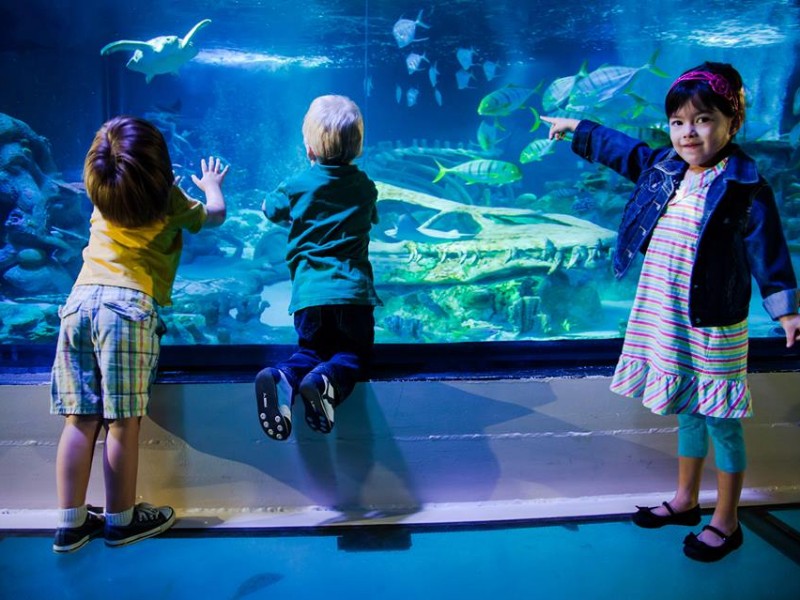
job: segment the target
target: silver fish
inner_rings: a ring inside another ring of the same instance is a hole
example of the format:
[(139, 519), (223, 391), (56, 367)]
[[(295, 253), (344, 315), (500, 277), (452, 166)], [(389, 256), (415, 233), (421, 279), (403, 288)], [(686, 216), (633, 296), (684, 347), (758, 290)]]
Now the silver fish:
[(422, 70), (421, 66), (422, 62), (429, 62), (424, 53), (422, 55), (415, 53), (410, 53), (406, 59), (406, 64), (409, 74)]
[(475, 52), (474, 48), (467, 49), (463, 48), (459, 48), (456, 53), (457, 59), (460, 64), (464, 70), (469, 70), (473, 65), (473, 56)]
[(422, 22), (423, 11), (421, 9), (415, 22), (401, 17), (394, 25), (392, 31), (399, 48), (405, 47), (412, 43), (426, 40), (429, 38), (415, 38), (416, 28), (418, 27), (429, 28), (429, 26)]
[(438, 80), (438, 75), (440, 74), (437, 68), (438, 60), (429, 69), (429, 79), (432, 87), (436, 87)]
[(487, 81), (492, 81), (496, 76), (497, 64), (491, 61), (484, 61), (482, 65), (483, 70)]
[(461, 90), (468, 88), (470, 79), (474, 78), (474, 75), (470, 72), (464, 69), (457, 71), (455, 75), (458, 89)]

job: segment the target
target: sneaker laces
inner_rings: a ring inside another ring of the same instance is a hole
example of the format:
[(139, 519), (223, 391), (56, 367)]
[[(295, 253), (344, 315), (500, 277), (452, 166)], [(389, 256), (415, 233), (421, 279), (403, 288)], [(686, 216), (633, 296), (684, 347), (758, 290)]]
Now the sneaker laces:
[(136, 521), (139, 522), (153, 521), (158, 519), (161, 513), (157, 507), (150, 505), (145, 504), (141, 504), (137, 506), (135, 513), (136, 513)]

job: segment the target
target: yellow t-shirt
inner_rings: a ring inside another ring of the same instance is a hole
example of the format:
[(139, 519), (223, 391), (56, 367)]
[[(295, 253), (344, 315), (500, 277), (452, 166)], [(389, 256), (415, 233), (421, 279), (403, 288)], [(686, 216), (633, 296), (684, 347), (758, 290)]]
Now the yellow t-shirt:
[(105, 220), (99, 210), (95, 208), (91, 216), (89, 242), (83, 253), (84, 264), (74, 285), (110, 285), (138, 290), (152, 296), (161, 307), (171, 305), (171, 292), (181, 254), (183, 228), (195, 234), (201, 229), (207, 217), (206, 207), (203, 203), (189, 198), (179, 187), (173, 186), (170, 195), (170, 206), (164, 219), (142, 227), (128, 228), (115, 225)]

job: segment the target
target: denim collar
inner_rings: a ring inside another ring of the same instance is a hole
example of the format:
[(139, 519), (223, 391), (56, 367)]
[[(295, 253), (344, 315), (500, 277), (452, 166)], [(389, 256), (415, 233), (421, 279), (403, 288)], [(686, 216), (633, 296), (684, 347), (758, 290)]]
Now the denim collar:
[[(759, 177), (755, 161), (743, 152), (738, 144), (730, 143), (726, 153), (730, 158), (726, 169), (723, 174), (725, 178), (745, 184), (754, 184), (758, 182)], [(665, 157), (653, 166), (669, 176), (683, 175), (688, 168), (688, 164), (681, 158), (673, 148), (668, 151)]]

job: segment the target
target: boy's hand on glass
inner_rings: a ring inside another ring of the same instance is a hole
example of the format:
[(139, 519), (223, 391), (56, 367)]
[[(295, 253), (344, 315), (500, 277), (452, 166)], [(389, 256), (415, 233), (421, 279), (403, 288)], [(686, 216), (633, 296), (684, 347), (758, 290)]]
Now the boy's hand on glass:
[(796, 340), (800, 339), (800, 315), (796, 314), (789, 315), (786, 315), (779, 318), (780, 323), (786, 334), (786, 347), (789, 348), (793, 346)]
[(220, 158), (209, 157), (208, 162), (204, 159), (201, 159), (201, 169), (202, 177), (198, 178), (195, 174), (191, 175), (193, 183), (204, 192), (208, 191), (207, 186), (215, 186), (220, 189), (229, 168), (229, 164), (223, 168)]

